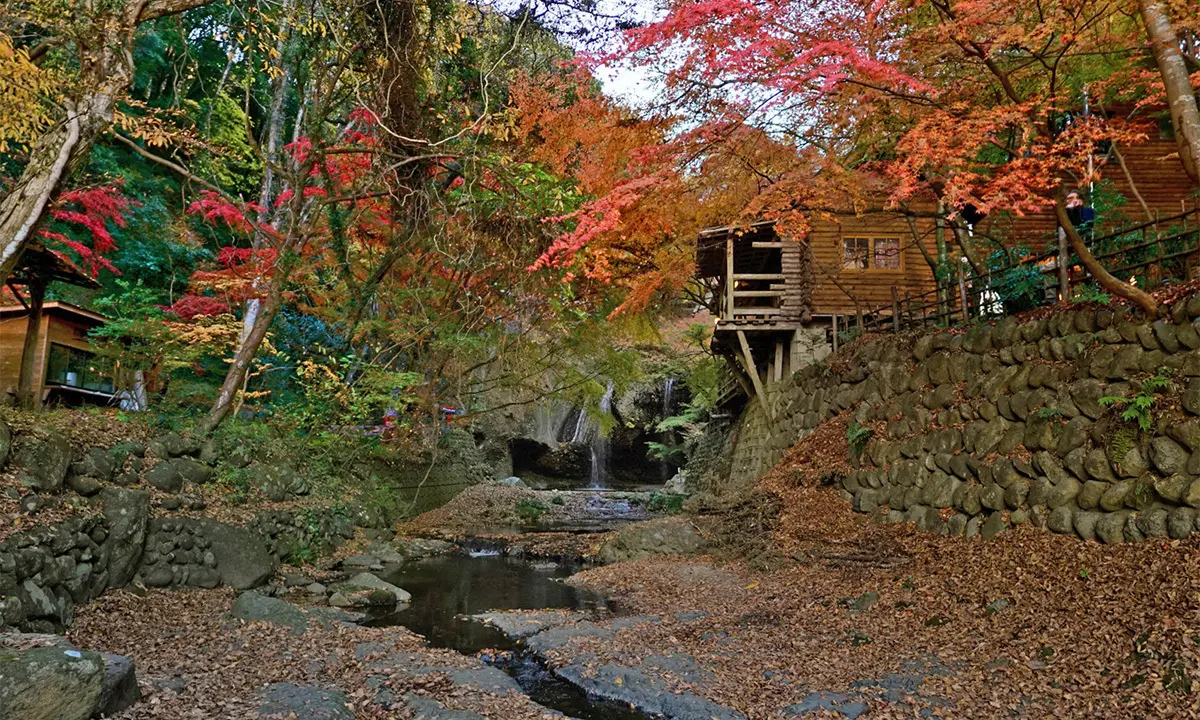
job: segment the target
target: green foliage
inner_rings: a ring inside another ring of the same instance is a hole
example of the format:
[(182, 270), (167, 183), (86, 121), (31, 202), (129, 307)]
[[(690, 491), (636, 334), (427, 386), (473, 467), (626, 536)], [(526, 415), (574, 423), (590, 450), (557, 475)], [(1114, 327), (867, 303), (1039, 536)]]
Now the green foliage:
[(324, 361), (312, 358), (303, 359), (295, 368), (300, 390), (297, 400), (277, 408), (277, 417), (296, 429), (308, 432), (337, 425), (377, 425), (381, 423), (385, 412), (390, 409), (397, 410), (397, 426), (401, 429), (410, 425), (414, 418), (404, 410), (417, 405), (419, 398), (414, 389), (424, 383), (424, 376), (419, 373), (393, 370), (373, 364), (361, 364), (353, 354)]
[(646, 504), (646, 509), (652, 512), (672, 515), (681, 513), (683, 504), (687, 497), (683, 494), (653, 492)]
[(857, 325), (853, 325), (844, 330), (839, 330), (838, 334), (839, 344), (847, 344), (857, 339), (861, 336), (862, 332), (861, 328)]
[(1044, 296), (1046, 279), (1039, 266), (1032, 264), (1021, 265), (1014, 263), (1014, 259), (1030, 254), (1029, 248), (1019, 247), (1009, 251), (998, 250), (990, 254), (986, 261), (992, 277), (990, 289), (999, 295), (1006, 313), (1013, 313), (1029, 309), (1036, 306)]
[(548, 509), (542, 501), (526, 499), (518, 502), (516, 506), (517, 517), (526, 525), (531, 525), (536, 524), (541, 517)]
[(556, 494), (551, 499), (551, 503), (557, 505), (561, 506), (565, 504), (565, 500), (562, 495)]
[(291, 549), (287, 556), (286, 562), (290, 564), (301, 566), (310, 564), (316, 560), (317, 554), (315, 550), (307, 544), (303, 544)]
[(677, 445), (670, 445), (655, 441), (648, 441), (646, 444), (648, 457), (658, 461), (679, 461), (685, 457), (685, 451), (683, 446)]
[(1091, 283), (1077, 287), (1072, 298), (1072, 303), (1096, 303), (1104, 305), (1109, 305), (1111, 301), (1111, 296), (1096, 285)]
[(1152, 428), (1154, 419), (1152, 411), (1161, 394), (1170, 388), (1173, 369), (1164, 367), (1159, 369), (1154, 375), (1143, 381), (1138, 392), (1130, 396), (1104, 396), (1099, 399), (1100, 406), (1121, 409), (1121, 419), (1127, 422), (1136, 423), (1141, 432), (1148, 432)]
[(856, 421), (852, 421), (847, 426), (846, 435), (852, 457), (860, 457), (868, 442), (873, 435), (873, 431), (871, 428), (862, 426)]
[(1065, 414), (1062, 409), (1055, 407), (1050, 407), (1046, 406), (1038, 409), (1034, 414), (1036, 418), (1044, 420), (1055, 420), (1063, 418)]
[(202, 405), (210, 402), (217, 373), (202, 379), (204, 366), (210, 363), (221, 364), (220, 359), (236, 340), (240, 325), (229, 315), (195, 318), (189, 323), (181, 323), (158, 307), (157, 292), (140, 284), (118, 279), (114, 283), (118, 291), (94, 301), (96, 310), (107, 316), (109, 321), (91, 332), (98, 361), (111, 376), (117, 389), (128, 390), (134, 387), (139, 371), (150, 392), (165, 385), (166, 393), (159, 392), (151, 399), (169, 411), (189, 405), (197, 395)]

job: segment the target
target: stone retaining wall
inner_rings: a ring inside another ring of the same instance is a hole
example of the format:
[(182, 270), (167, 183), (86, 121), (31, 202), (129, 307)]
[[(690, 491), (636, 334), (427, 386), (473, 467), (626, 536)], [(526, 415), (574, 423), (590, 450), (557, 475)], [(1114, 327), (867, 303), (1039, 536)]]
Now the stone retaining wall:
[[(1168, 317), (1154, 322), (1139, 321), (1120, 310), (1074, 310), (1023, 323), (1011, 317), (959, 334), (869, 338), (769, 389), (773, 420), (756, 400), (745, 410), (735, 434), (730, 482), (749, 484), (782, 457), (790, 446), (827, 419), (848, 410), (854, 421), (875, 431), (846, 477), (830, 478), (858, 511), (878, 513), (889, 521), (911, 521), (940, 534), (989, 536), (1022, 522), (1105, 542), (1138, 541), (1148, 537), (1184, 538), (1200, 526), (1200, 370), (1200, 296), (1176, 303)], [(1100, 400), (1107, 396), (1129, 398), (1141, 392), (1143, 381), (1157, 373), (1170, 375), (1170, 387), (1152, 394), (1151, 428), (1144, 432)]]

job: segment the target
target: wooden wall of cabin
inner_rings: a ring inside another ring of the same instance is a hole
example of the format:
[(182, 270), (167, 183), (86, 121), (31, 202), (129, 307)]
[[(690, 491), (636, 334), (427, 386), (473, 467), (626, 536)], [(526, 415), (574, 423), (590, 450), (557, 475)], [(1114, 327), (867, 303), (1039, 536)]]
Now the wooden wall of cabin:
[[(1117, 211), (1097, 218), (1097, 233), (1104, 234), (1128, 226), (1150, 221), (1156, 212), (1161, 219), (1197, 208), (1197, 188), (1192, 185), (1176, 155), (1177, 147), (1174, 140), (1156, 135), (1144, 142), (1133, 145), (1122, 145), (1118, 148), (1125, 162), (1124, 170), (1115, 154), (1097, 168), (1101, 180), (1111, 183), (1112, 190), (1124, 196), (1126, 201)], [(1031, 213), (1019, 217), (1009, 213), (998, 213), (980, 223), (978, 229), (983, 236), (1001, 239), (1010, 247), (1021, 245), (1037, 253), (1049, 248), (1046, 243), (1055, 241), (1057, 225), (1052, 208), (1045, 212)], [(1141, 194), (1145, 209), (1137, 199), (1137, 194)], [(1088, 187), (1080, 187), (1086, 197)]]
[[(94, 351), (88, 340), (88, 333), (96, 324), (92, 322), (84, 322), (59, 315), (52, 309), (48, 309), (42, 318), (39, 342), (34, 359), (34, 387), (40, 390), (44, 387), (48, 366), (50, 344), (54, 343), (90, 352)], [(19, 380), (22, 350), (27, 326), (27, 316), (6, 316), (0, 320), (0, 397), (11, 395), (15, 397)]]
[(24, 338), (27, 322), (27, 318), (23, 316), (6, 316), (0, 318), (0, 400), (16, 395)]
[[(853, 315), (859, 310), (866, 312), (891, 303), (893, 286), (902, 298), (905, 293), (916, 295), (935, 289), (933, 272), (916, 244), (905, 218), (889, 214), (875, 214), (859, 217), (840, 217), (834, 220), (815, 219), (808, 237), (811, 246), (813, 283), (812, 312), (817, 315), (830, 314)], [(894, 237), (899, 241), (901, 268), (853, 270), (844, 267), (845, 255), (844, 240), (848, 237)], [(924, 245), (933, 253), (936, 248), (933, 219), (916, 220)]]
[[(28, 323), (27, 315), (15, 316), (6, 315), (0, 321), (0, 397), (15, 397), (19, 381), (23, 347)], [(40, 341), (36, 349), (34, 360), (34, 388), (40, 388), (44, 380), (48, 346), (46, 342), (51, 321), (51, 316), (47, 313), (42, 317), (39, 337)]]

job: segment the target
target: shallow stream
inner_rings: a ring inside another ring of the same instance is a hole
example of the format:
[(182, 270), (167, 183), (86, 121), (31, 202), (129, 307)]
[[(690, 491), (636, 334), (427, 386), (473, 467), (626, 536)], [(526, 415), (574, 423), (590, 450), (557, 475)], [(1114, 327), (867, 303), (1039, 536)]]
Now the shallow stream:
[(469, 619), (470, 615), (499, 610), (534, 610), (557, 609), (608, 612), (610, 607), (602, 595), (568, 585), (562, 581), (578, 568), (567, 565), (507, 557), (494, 550), (480, 550), (467, 554), (442, 555), (411, 563), (386, 573), (379, 573), (381, 578), (410, 592), (413, 601), (400, 611), (372, 618), (367, 624), (374, 626), (401, 625), (424, 636), (431, 646), (449, 648), (471, 656), (490, 649), (497, 653), (484, 653), (480, 656), (510, 674), (535, 702), (582, 720), (648, 720), (646, 715), (616, 704), (591, 698), (586, 693), (549, 672), (546, 667), (498, 629)]

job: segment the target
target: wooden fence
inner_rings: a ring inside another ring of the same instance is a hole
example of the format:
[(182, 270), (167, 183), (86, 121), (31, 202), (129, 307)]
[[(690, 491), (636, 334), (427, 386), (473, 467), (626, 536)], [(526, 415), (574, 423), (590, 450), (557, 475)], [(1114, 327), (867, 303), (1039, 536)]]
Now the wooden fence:
[[(946, 278), (939, 289), (913, 296), (892, 287), (892, 302), (865, 313), (861, 326), (865, 332), (900, 331), (913, 328), (946, 327), (979, 319), (1006, 315), (1075, 297), (1078, 289), (1093, 281), (1072, 251), (1062, 258), (1057, 247), (1050, 251), (998, 264), (982, 274), (974, 274), (964, 263), (951, 278)], [(1190, 280), (1200, 263), (1200, 207), (1183, 213), (1124, 228), (1086, 241), (1096, 259), (1116, 277), (1148, 290), (1167, 282)], [(1064, 288), (1059, 276), (1059, 263), (1065, 263), (1067, 270)], [(1057, 246), (1057, 238), (1049, 238), (1047, 244)]]

